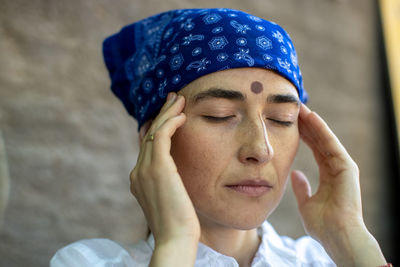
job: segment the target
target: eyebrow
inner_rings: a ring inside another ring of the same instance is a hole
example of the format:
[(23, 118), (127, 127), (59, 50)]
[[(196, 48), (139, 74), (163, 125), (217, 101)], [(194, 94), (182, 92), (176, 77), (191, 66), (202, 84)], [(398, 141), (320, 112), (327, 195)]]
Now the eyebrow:
[(225, 89), (217, 88), (211, 88), (207, 90), (199, 93), (194, 96), (193, 95), (192, 102), (195, 103), (195, 104), (203, 100), (211, 98), (222, 98), (231, 100), (235, 100), (244, 101), (246, 98), (242, 93), (238, 91)]
[(297, 105), (298, 106), (300, 106), (300, 100), (295, 96), (291, 94), (272, 94), (274, 95), (269, 95), (267, 98), (267, 103), (293, 103)]
[[(240, 92), (233, 90), (218, 88), (211, 88), (207, 90), (199, 93), (193, 96), (191, 100), (194, 104), (196, 104), (204, 100), (212, 98), (221, 98), (225, 99), (232, 100), (244, 101), (247, 97)], [(300, 101), (295, 95), (291, 94), (274, 94), (268, 96), (266, 102), (269, 103), (293, 103), (300, 107)]]

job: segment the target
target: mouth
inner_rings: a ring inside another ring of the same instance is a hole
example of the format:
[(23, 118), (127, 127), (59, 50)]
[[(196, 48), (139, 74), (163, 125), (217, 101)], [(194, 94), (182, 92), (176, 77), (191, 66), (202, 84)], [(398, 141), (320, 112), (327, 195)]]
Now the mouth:
[(273, 188), (272, 184), (264, 180), (258, 179), (250, 180), (244, 180), (237, 183), (226, 185), (227, 188), (236, 192), (242, 194), (252, 197), (259, 197), (264, 195), (269, 192)]

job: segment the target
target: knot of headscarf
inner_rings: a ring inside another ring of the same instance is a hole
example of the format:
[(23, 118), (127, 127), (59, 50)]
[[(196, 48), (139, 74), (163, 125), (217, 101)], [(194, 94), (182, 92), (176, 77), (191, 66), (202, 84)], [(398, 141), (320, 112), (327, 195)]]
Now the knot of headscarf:
[(156, 115), (162, 107), (168, 93), (172, 91), (176, 92), (192, 81), (207, 74), (232, 68), (257, 67), (273, 70), (293, 83), (297, 89), (301, 102), (307, 102), (307, 94), (304, 89), (301, 72), (299, 67), (295, 48), (287, 32), (277, 24), (246, 13), (241, 11), (229, 9), (182, 9), (164, 12), (150, 17), (124, 27), (121, 31), (105, 39), (103, 46), (104, 59), (112, 82), (111, 87), (116, 96), (121, 100), (129, 113), (137, 119), (139, 128), (142, 124)]

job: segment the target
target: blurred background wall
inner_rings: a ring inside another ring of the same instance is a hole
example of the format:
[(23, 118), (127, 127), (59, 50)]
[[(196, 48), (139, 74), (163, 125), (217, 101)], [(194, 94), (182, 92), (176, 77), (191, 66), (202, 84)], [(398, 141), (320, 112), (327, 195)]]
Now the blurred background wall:
[[(296, 46), (307, 90), (310, 95), (309, 106), (325, 118), (360, 167), (365, 220), (368, 227), (378, 240), (390, 261), (394, 253), (391, 241), (393, 227), (391, 223), (389, 178), (392, 173), (387, 129), (390, 122), (386, 113), (381, 72), (380, 42), (377, 5), (373, 0), (279, 0), (204, 0), (200, 1), (178, 0), (113, 0), (58, 1), (44, 0), (0, 0), (0, 125), (6, 153), (0, 153), (2, 162), (7, 162), (10, 179), (9, 201), (0, 231), (0, 266), (46, 266), (57, 249), (71, 242), (85, 238), (106, 237), (128, 245), (145, 236), (146, 227), (143, 216), (135, 200), (130, 194), (128, 176), (136, 161), (137, 143), (136, 122), (128, 116), (121, 104), (109, 90), (109, 79), (102, 60), (101, 45), (103, 39), (127, 24), (165, 10), (179, 8), (224, 7), (240, 9), (281, 24), (290, 34)], [(281, 234), (298, 237), (304, 234), (290, 186), (283, 201), (270, 220)], [(318, 171), (310, 151), (302, 144), (294, 167), (301, 169), (310, 177), (315, 192), (318, 181)]]

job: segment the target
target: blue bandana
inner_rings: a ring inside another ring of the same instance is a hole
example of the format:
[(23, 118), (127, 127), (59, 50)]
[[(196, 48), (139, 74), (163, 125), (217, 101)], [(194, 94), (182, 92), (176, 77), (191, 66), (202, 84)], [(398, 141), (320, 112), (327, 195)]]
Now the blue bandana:
[(302, 77), (293, 43), (284, 29), (277, 24), (240, 11), (229, 9), (184, 9), (164, 12), (142, 20), (125, 27), (119, 32), (107, 38), (103, 44), (104, 59), (110, 75), (112, 83), (111, 87), (116, 96), (121, 100), (129, 113), (138, 120), (139, 128), (143, 123), (157, 115), (165, 101), (167, 94), (172, 91), (177, 92), (187, 84), (204, 75), (218, 71), (234, 68), (257, 67), (273, 70), (293, 83), (298, 91), (299, 97), (302, 102), (307, 102), (307, 94), (303, 87)]

